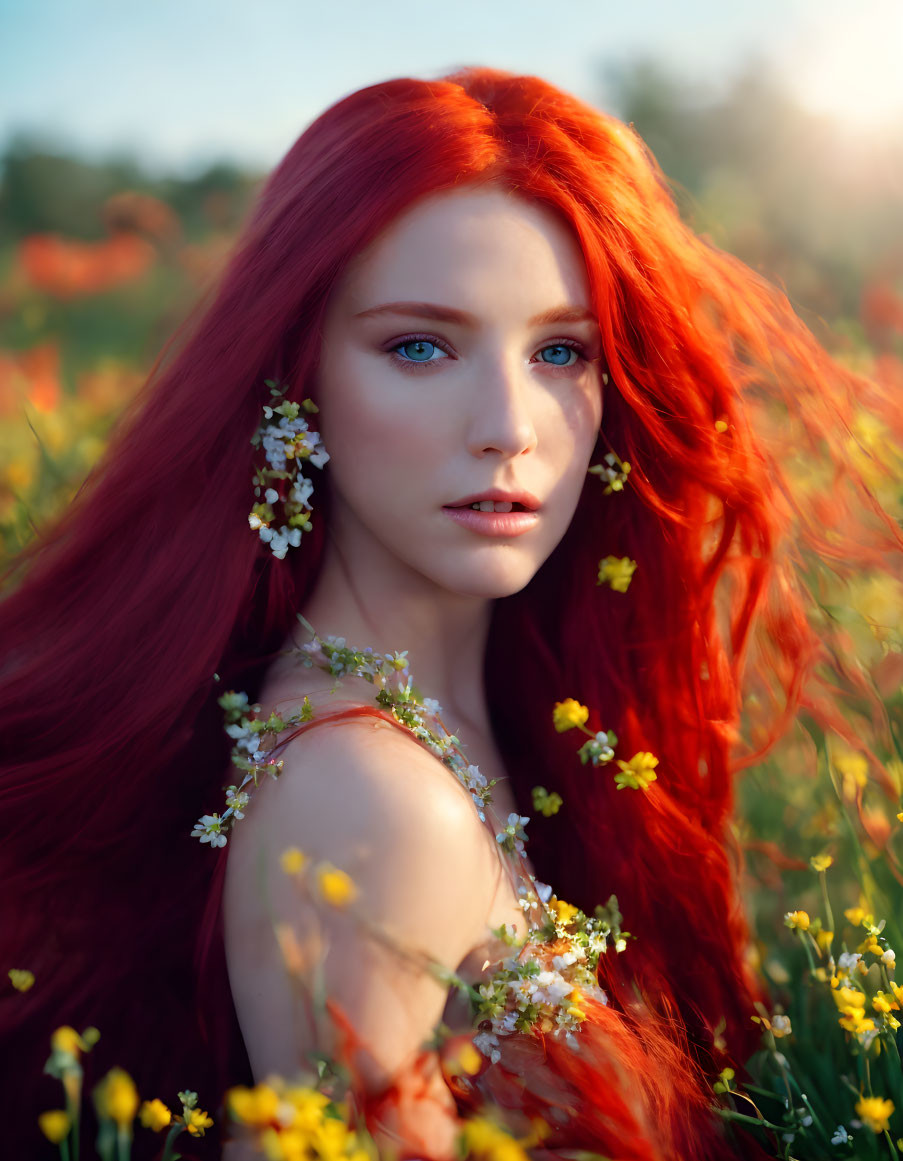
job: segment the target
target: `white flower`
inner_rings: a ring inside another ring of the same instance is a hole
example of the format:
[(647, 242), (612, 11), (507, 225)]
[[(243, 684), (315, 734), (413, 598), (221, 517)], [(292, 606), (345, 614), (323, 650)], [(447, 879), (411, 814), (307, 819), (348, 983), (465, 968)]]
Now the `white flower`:
[(213, 847), (220, 847), (226, 845), (227, 835), (220, 833), (221, 818), (217, 815), (203, 815), (191, 833), (191, 837), (198, 837), (202, 843), (207, 842)]
[(496, 1063), (500, 1058), (501, 1054), (498, 1048), (499, 1041), (497, 1036), (488, 1032), (481, 1032), (473, 1037), (473, 1044), (483, 1055), (488, 1057), (492, 1063)]
[(431, 698), (424, 698), (422, 702), (422, 708), (426, 713), (435, 717), (442, 715), (442, 708), (438, 700)]
[(782, 1014), (776, 1014), (771, 1017), (771, 1022), (772, 1028), (777, 1030), (780, 1035), (789, 1035), (792, 1031), (790, 1018), (786, 1015)]
[(252, 512), (248, 517), (249, 526), (253, 530), (258, 530), (266, 526), (258, 515)]
[(310, 461), (316, 467), (322, 469), (328, 461), (330, 457), (323, 446), (318, 432), (309, 432), (305, 440), (305, 445), (311, 450)]
[(264, 497), (267, 503), (274, 504), (278, 502), (279, 498), (278, 492), (273, 488), (268, 488), (265, 492)]
[(847, 1131), (844, 1125), (841, 1124), (837, 1126), (831, 1139), (831, 1143), (835, 1145), (845, 1144), (852, 1140), (852, 1136)]
[[(280, 559), (284, 559), (288, 548), (300, 546), (301, 536), (301, 530), (296, 528), (291, 529), (283, 525), (275, 534), (271, 528), (261, 529), (259, 534), (262, 539), (269, 543), (274, 556)], [(268, 535), (264, 536), (265, 531)]]
[(290, 498), (293, 502), (303, 505), (310, 510), (311, 506), (309, 502), (311, 496), (314, 490), (313, 482), (308, 478), (299, 475), (293, 488), (290, 493)]
[(233, 812), (235, 818), (240, 819), (244, 817), (243, 808), (249, 803), (249, 793), (240, 791), (234, 791), (226, 796), (226, 802), (228, 807), (232, 808)]
[(575, 963), (578, 958), (577, 954), (573, 951), (569, 951), (561, 955), (557, 955), (553, 957), (552, 964), (554, 969), (559, 972)]
[(845, 971), (850, 972), (854, 971), (862, 957), (860, 953), (856, 953), (842, 952), (838, 958), (838, 968)]
[(471, 765), (466, 768), (465, 776), (466, 784), (469, 789), (476, 787), (485, 788), (487, 785), (487, 780), (476, 765)]
[(505, 1034), (510, 1034), (514, 1032), (517, 1019), (520, 1013), (516, 1011), (508, 1011), (498, 1026), (498, 1030)]
[(534, 991), (536, 1000), (553, 1005), (557, 1005), (567, 996), (573, 992), (574, 986), (562, 977), (558, 971), (542, 971), (534, 978)]
[(894, 966), (895, 962), (895, 953), (893, 949), (888, 949), (881, 955), (881, 962), (888, 966)]
[(547, 904), (552, 894), (552, 887), (549, 885), (534, 879), (534, 886), (537, 892), (539, 899), (545, 904)]

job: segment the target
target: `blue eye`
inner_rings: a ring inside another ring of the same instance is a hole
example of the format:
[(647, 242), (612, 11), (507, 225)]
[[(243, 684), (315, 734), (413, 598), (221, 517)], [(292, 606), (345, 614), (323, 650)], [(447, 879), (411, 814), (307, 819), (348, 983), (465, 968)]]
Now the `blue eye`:
[(550, 351), (557, 352), (564, 355), (564, 361), (558, 361), (551, 359), (543, 359), (543, 361), (549, 362), (557, 366), (566, 366), (570, 357), (571, 352), (577, 353), (574, 347), (562, 345), (553, 345), (542, 348), (542, 354), (545, 355), (545, 352)]
[(413, 339), (402, 342), (392, 350), (404, 352), (404, 358), (413, 362), (427, 362), (432, 361), (431, 356), (438, 348), (435, 343), (424, 339)]

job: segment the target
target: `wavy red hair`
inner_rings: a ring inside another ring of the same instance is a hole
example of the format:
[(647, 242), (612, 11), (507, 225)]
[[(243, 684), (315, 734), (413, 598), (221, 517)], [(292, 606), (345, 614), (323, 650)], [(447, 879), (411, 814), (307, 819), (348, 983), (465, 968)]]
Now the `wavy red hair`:
[[(729, 1060), (740, 1064), (757, 1043), (750, 1007), (762, 990), (745, 963), (747, 932), (736, 888), (737, 859), (727, 831), (744, 660), (757, 616), (765, 632), (755, 663), (780, 693), (776, 723), (787, 722), (819, 652), (800, 592), (776, 552), (794, 506), (757, 424), (775, 399), (798, 419), (805, 437), (839, 457), (861, 381), (828, 357), (776, 288), (685, 226), (655, 161), (634, 131), (538, 78), (475, 67), (438, 80), (396, 79), (357, 91), (328, 109), (304, 132), (266, 182), (222, 276), (161, 356), (70, 509), (23, 554), (0, 612), (0, 730), (4, 760), (0, 817), (3, 966), (32, 968), (37, 984), (0, 1002), (6, 1062), (2, 1089), (21, 1112), (20, 1140), (34, 1142), (34, 1115), (58, 1097), (52, 1081), (38, 1081), (53, 1027), (98, 1025), (103, 1037), (92, 1053), (96, 1074), (115, 1063), (132, 1071), (143, 1094), (171, 1101), (187, 1085), (214, 1108), (223, 1084), (250, 1078), (228, 991), (216, 902), (223, 858), (189, 837), (195, 819), (218, 803), (229, 756), (216, 698), (224, 688), (242, 688), (252, 697), (316, 580), (329, 518), (328, 469), (318, 484), (315, 530), (286, 561), (275, 560), (248, 530), (252, 445), (270, 377), (283, 380), (297, 399), (316, 392), (319, 328), (329, 293), (351, 259), (419, 198), (467, 183), (493, 183), (556, 211), (572, 226), (583, 250), (610, 375), (599, 451), (614, 448), (633, 468), (625, 493), (606, 497), (598, 479), (589, 476), (572, 528), (524, 591), (495, 605), (486, 663), (492, 722), (523, 813), (532, 814), (530, 789), (539, 782), (565, 799), (559, 815), (532, 824), (530, 852), (539, 877), (588, 912), (615, 891), (635, 941), (620, 959), (624, 979), (603, 956), (603, 983), (626, 1014), (635, 979), (663, 1030), (648, 1084), (662, 1094), (655, 1140), (635, 1135), (634, 1155), (653, 1157), (679, 1141), (687, 1158), (729, 1155), (712, 1122), (701, 1118), (694, 1142), (682, 1141), (677, 1093), (706, 1099), (705, 1078)], [(591, 723), (618, 731), (624, 754), (647, 748), (660, 757), (659, 779), (650, 793), (616, 792), (611, 774), (579, 766), (571, 738), (551, 731), (550, 707), (567, 695), (592, 706)], [(627, 595), (596, 587), (596, 562), (608, 553), (633, 557), (640, 564)], [(611, 1038), (612, 1069), (650, 1067), (627, 1014)], [(900, 538), (879, 519), (859, 558), (875, 560)], [(192, 973), (200, 928), (204, 978)], [(606, 1096), (591, 1095), (602, 1117)]]

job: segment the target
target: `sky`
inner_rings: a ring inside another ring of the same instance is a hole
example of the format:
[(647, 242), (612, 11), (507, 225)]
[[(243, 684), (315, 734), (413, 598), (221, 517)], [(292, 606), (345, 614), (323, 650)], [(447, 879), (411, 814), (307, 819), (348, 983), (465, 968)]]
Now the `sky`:
[(903, 0), (646, 0), (458, 0), (441, 6), (424, 0), (159, 0), (136, 4), (117, 0), (0, 0), (0, 151), (16, 132), (28, 132), (88, 157), (130, 154), (152, 171), (190, 174), (221, 158), (262, 170), (273, 166), (315, 115), (354, 89), (394, 76), (435, 77), (460, 66), (478, 64), (537, 74), (583, 98), (614, 110), (603, 82), (605, 67), (651, 57), (690, 82), (714, 93), (749, 64), (770, 62), (784, 74), (804, 105), (868, 127), (903, 115)]

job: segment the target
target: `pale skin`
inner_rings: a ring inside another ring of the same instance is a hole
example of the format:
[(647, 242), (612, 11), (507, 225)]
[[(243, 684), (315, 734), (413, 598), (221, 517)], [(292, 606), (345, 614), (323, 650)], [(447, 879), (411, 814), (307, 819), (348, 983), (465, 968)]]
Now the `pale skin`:
[[(333, 499), (324, 563), (314, 594), (301, 611), (320, 633), (385, 652), (406, 649), (419, 689), (443, 705), (443, 719), (487, 778), (500, 778), (493, 796), (501, 818), (515, 807), (489, 725), (482, 670), (492, 603), (522, 589), (557, 546), (572, 518), (592, 458), (602, 414), (602, 352), (582, 251), (569, 226), (551, 211), (494, 187), (464, 187), (425, 199), (397, 219), (347, 270), (328, 302), (316, 389)], [(365, 935), (344, 911), (305, 904), (279, 865), (279, 853), (291, 846), (350, 871), (362, 892), (354, 904), (399, 940), (475, 981), (493, 946), (488, 930), (512, 922), (523, 935), (526, 923), (491, 836), (455, 777), (417, 742), (388, 724), (367, 718), (313, 730), (288, 745), (282, 777), (264, 783), (232, 835), (223, 907), (229, 976), (254, 1075), (295, 1075), (319, 1038), (297, 1007), (273, 930), (273, 921), (291, 924), (312, 957), (319, 930), (330, 945), (325, 964), (328, 989), (370, 1049), (358, 1057), (367, 1084), (379, 1088), (419, 1050), (441, 1018), (467, 1028), (455, 1000), (427, 973), (410, 971)], [(441, 1161), (453, 1156), (455, 1105), (436, 1067), (427, 1090), (405, 1103), (384, 1130), (385, 1139)], [(317, 708), (339, 701), (370, 702), (373, 687), (351, 678), (333, 695), (329, 677), (290, 658), (272, 665), (259, 701), (266, 707), (291, 708), (307, 693)], [(529, 493), (538, 501), (537, 518), (522, 536), (484, 535), (449, 517), (447, 507), (490, 488)], [(424, 317), (429, 309), (400, 303), (445, 307), (446, 318)], [(262, 903), (261, 872), (267, 883), (272, 912)], [(301, 627), (287, 649), (307, 638)]]

